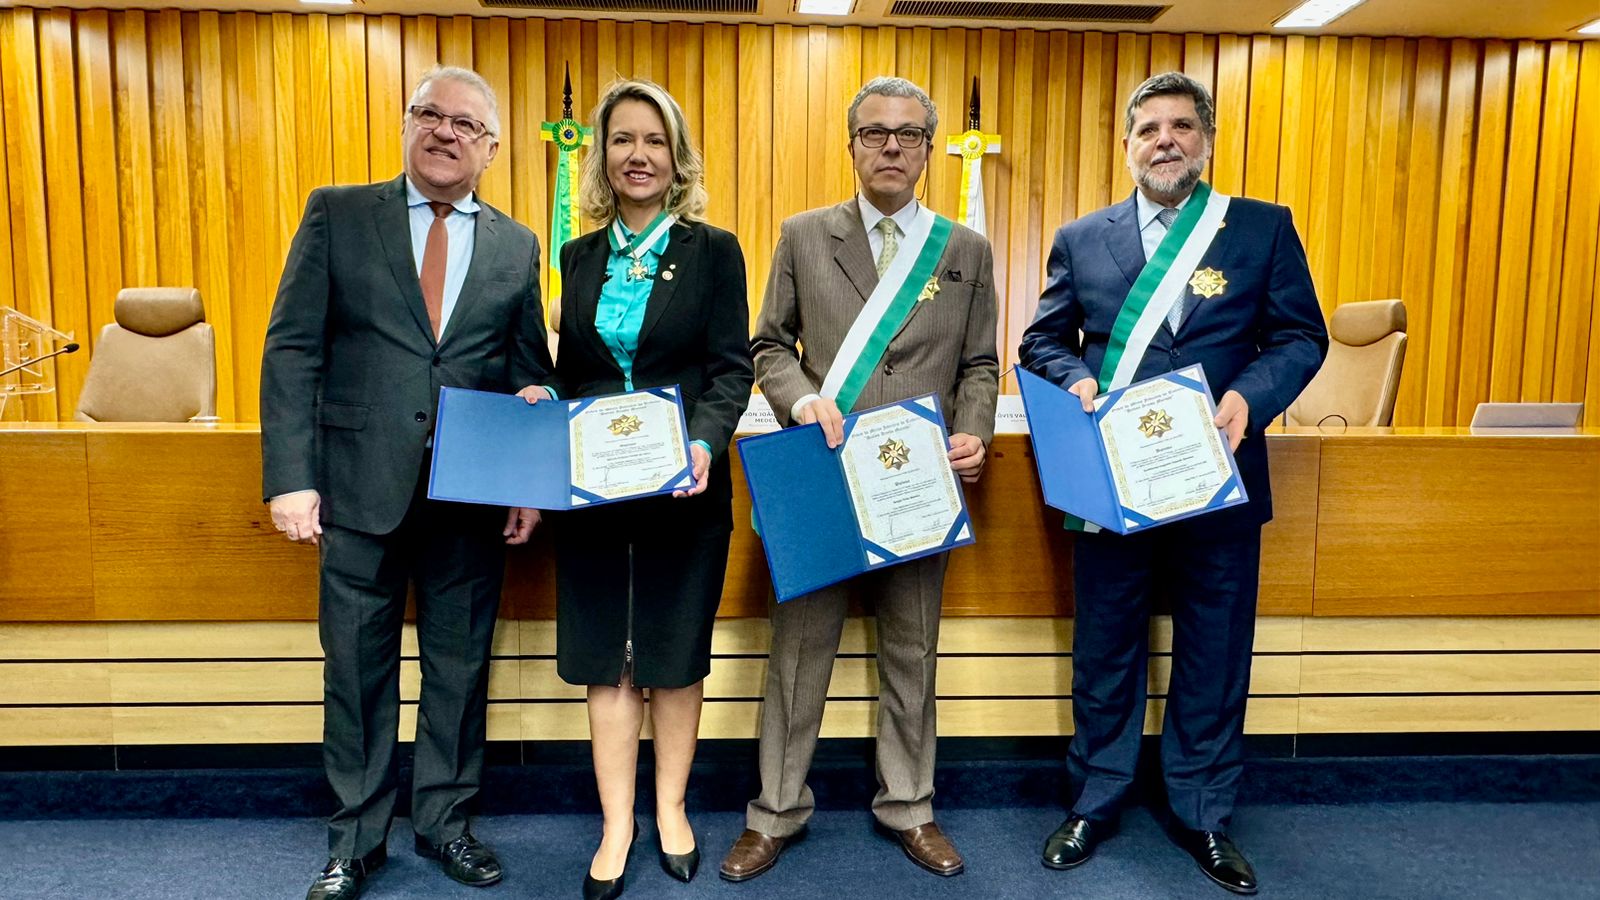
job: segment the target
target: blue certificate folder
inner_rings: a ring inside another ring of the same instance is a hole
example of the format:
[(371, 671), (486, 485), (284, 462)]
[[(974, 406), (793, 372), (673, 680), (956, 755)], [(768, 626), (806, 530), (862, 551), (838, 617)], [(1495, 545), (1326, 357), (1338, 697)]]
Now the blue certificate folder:
[[(569, 436), (572, 419), (599, 398), (542, 401), (532, 405), (514, 395), (445, 387), (441, 391), (434, 436), (434, 452), (429, 489), (430, 499), (552, 510), (559, 510), (665, 493), (693, 486), (692, 467), (685, 467), (656, 490), (609, 499), (578, 488), (572, 484)], [(683, 447), (689, 447), (680, 394), (676, 385), (635, 392), (653, 394), (676, 404)]]
[[(829, 450), (820, 425), (812, 424), (739, 439), (737, 443), (754, 510), (755, 527), (763, 541), (777, 600), (786, 601), (871, 570), (974, 543), (969, 513), (956, 479), (960, 510), (942, 545), (900, 557), (864, 539), (850, 498), (842, 458), (844, 447)], [(898, 405), (945, 428), (936, 394), (929, 395), (852, 414), (843, 419), (846, 442), (860, 416)]]
[(1213, 416), (1212, 396), (1201, 366), (1192, 366), (1101, 395), (1105, 398), (1093, 415), (1084, 413), (1080, 398), (1017, 365), (1016, 370), (1046, 504), (1110, 531), (1125, 534), (1249, 502), (1232, 453), (1223, 445), (1232, 474), (1204, 507), (1157, 520), (1120, 504), (1114, 485), (1111, 466), (1098, 424), (1131, 388), (1163, 380), (1202, 393)]

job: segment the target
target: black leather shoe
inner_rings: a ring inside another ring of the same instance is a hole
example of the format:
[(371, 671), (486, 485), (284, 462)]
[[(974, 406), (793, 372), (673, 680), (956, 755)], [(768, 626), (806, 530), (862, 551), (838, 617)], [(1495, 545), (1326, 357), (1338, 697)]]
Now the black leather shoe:
[(491, 850), (468, 832), (443, 845), (435, 845), (418, 835), (415, 840), (415, 849), (418, 856), (439, 861), (444, 872), (452, 879), (464, 885), (475, 887), (486, 887), (497, 883), (503, 878), (503, 871), (500, 863)]
[(383, 865), (387, 858), (386, 845), (382, 844), (361, 858), (331, 858), (307, 892), (307, 900), (354, 900), (359, 896), (366, 878)]
[(660, 864), (664, 871), (674, 878), (685, 883), (691, 882), (697, 872), (701, 858), (700, 849), (696, 847), (686, 854), (670, 854), (663, 850), (660, 853)]
[(1096, 840), (1091, 823), (1084, 817), (1073, 814), (1048, 837), (1042, 853), (1042, 864), (1049, 868), (1059, 870), (1069, 869), (1081, 864), (1091, 857)]
[[(632, 852), (638, 836), (638, 827), (636, 822), (625, 858), (624, 872), (616, 878), (602, 881), (594, 878), (586, 871), (582, 889), (583, 900), (614, 900), (623, 894), (625, 882), (626, 868), (631, 859)], [(665, 866), (665, 854), (663, 854), (663, 865)], [(698, 858), (697, 850), (693, 855)]]
[(1198, 831), (1187, 831), (1181, 834), (1182, 845), (1196, 861), (1204, 874), (1221, 887), (1234, 893), (1248, 895), (1257, 893), (1258, 883), (1254, 869), (1226, 834), (1222, 832)]

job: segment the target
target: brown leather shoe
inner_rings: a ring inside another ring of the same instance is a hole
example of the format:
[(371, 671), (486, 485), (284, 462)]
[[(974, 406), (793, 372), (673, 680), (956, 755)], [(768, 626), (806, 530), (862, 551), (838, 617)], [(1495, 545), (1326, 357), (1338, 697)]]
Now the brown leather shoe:
[(731, 882), (741, 882), (758, 876), (770, 870), (776, 863), (784, 847), (792, 838), (776, 837), (746, 828), (735, 842), (720, 866), (720, 877)]
[(955, 876), (964, 871), (964, 860), (951, 841), (933, 821), (907, 830), (892, 833), (909, 859), (928, 871), (941, 876)]

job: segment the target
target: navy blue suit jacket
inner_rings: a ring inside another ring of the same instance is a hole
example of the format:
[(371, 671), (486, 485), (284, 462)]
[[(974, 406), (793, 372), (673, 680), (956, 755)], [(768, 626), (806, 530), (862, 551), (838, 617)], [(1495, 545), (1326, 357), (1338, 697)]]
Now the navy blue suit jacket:
[[(1251, 502), (1195, 520), (1208, 528), (1265, 523), (1272, 515), (1264, 430), (1295, 399), (1318, 370), (1327, 351), (1328, 336), (1303, 249), (1287, 207), (1238, 197), (1231, 199), (1225, 222), (1198, 267), (1219, 270), (1228, 283), (1220, 295), (1202, 299), (1190, 289), (1184, 296), (1187, 311), (1175, 335), (1165, 323), (1159, 328), (1135, 373), (1134, 382), (1199, 363), (1217, 400), (1228, 390), (1237, 391), (1249, 405), (1249, 428), (1235, 455)], [(1060, 227), (1047, 262), (1047, 280), (1035, 318), (1021, 340), (1020, 359), (1024, 368), (1064, 388), (1099, 374), (1112, 327), (1127, 295), (1145, 263), (1133, 195), (1128, 199)]]

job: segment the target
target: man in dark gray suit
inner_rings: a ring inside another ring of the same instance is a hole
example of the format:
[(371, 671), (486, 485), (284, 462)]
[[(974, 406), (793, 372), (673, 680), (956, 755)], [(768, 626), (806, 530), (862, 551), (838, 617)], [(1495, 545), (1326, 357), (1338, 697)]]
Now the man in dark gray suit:
[(504, 544), (525, 543), (538, 520), (537, 511), (434, 502), (426, 498), (434, 414), (442, 385), (508, 393), (542, 383), (552, 367), (542, 323), (537, 239), (529, 230), (476, 198), (473, 190), (498, 149), (498, 110), (490, 85), (468, 69), (442, 68), (425, 75), (412, 97), (403, 124), (404, 175), (386, 183), (314, 190), (289, 252), (266, 337), (261, 398), (264, 490), (276, 527), (292, 540), (321, 546), (320, 634), (325, 656), (324, 761), (339, 807), (329, 821), (329, 861), (312, 885), (307, 900), (350, 900), (384, 859), (395, 803), (401, 638), (408, 583), (414, 585), (422, 679), (416, 730), (412, 810), (416, 849), (460, 883), (483, 886), (501, 880), (501, 864), (469, 831), (468, 808), (480, 785), (485, 739), (489, 650), (500, 597)]
[[(938, 216), (914, 199), (937, 125), (937, 112), (925, 92), (904, 78), (876, 78), (862, 87), (849, 111), (850, 153), (861, 191), (846, 203), (801, 213), (784, 222), (752, 343), (757, 381), (782, 425), (820, 423), (831, 447), (842, 442), (842, 414), (937, 392), (950, 429), (949, 465), (967, 483), (979, 479), (993, 433), (998, 381), (993, 253), (985, 237)], [(872, 804), (875, 818), (913, 862), (938, 875), (961, 873), (963, 858), (934, 821), (932, 802), (936, 733), (934, 692), (945, 555), (939, 554), (891, 566), (773, 607), (773, 634), (760, 733), (761, 794), (747, 808), (747, 827), (723, 861), (721, 876), (731, 881), (749, 880), (772, 868), (783, 848), (803, 830), (815, 806), (806, 783), (852, 590), (875, 609), (880, 691), (877, 748), (878, 793)], [(925, 255), (935, 274), (924, 283), (909, 277), (910, 262)], [(856, 326), (864, 318), (868, 329), (892, 335), (886, 343), (858, 342)], [(900, 319), (885, 294), (916, 299)]]

